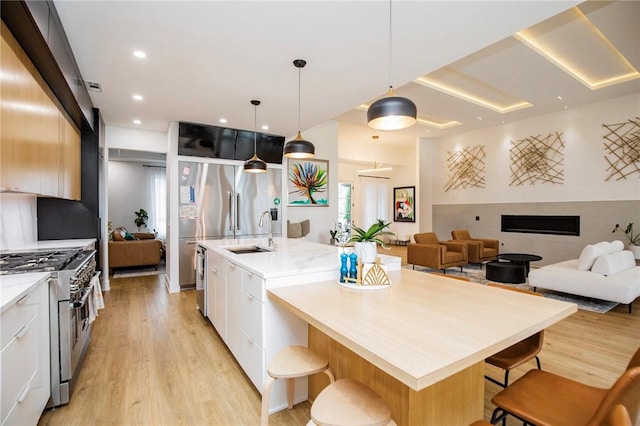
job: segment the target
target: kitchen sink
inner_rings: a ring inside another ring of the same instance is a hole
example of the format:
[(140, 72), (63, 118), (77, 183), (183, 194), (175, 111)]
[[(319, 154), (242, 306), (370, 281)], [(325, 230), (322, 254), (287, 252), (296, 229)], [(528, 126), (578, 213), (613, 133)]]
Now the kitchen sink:
[(227, 250), (235, 254), (245, 254), (252, 253), (269, 252), (273, 251), (273, 249), (265, 248), (257, 246), (246, 246), (242, 247), (238, 247), (224, 248)]

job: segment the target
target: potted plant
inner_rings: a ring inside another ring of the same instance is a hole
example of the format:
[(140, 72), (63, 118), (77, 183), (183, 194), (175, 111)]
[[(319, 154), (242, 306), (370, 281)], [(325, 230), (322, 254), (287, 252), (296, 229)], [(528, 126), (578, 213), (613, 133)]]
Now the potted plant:
[(336, 236), (338, 232), (338, 231), (334, 226), (334, 228), (329, 230), (330, 236), (330, 243), (331, 245), (335, 245), (336, 241)]
[(351, 242), (355, 242), (355, 250), (362, 262), (363, 263), (374, 263), (377, 256), (377, 244), (380, 244), (384, 248), (388, 248), (385, 242), (380, 237), (384, 235), (396, 235), (392, 232), (384, 230), (390, 226), (390, 222), (385, 223), (383, 220), (379, 219), (366, 230), (365, 230), (354, 225), (352, 227), (356, 234), (351, 237), (349, 241)]
[(141, 208), (133, 213), (137, 216), (134, 220), (135, 225), (138, 227), (138, 231), (140, 231), (141, 227), (147, 227), (148, 215), (147, 211)]
[[(623, 231), (625, 235), (629, 241), (628, 249), (634, 254), (634, 259), (640, 259), (640, 233), (634, 234), (633, 228), (634, 222), (629, 223)], [(616, 224), (612, 232), (614, 233), (619, 229), (624, 229), (618, 224)]]

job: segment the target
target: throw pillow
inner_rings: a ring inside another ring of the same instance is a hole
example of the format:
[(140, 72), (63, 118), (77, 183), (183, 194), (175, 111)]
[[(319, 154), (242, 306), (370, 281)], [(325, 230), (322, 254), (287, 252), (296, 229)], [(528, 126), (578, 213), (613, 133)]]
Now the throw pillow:
[(125, 230), (122, 228), (116, 228), (112, 233), (112, 239), (115, 241), (124, 241), (125, 239), (126, 230)]
[(595, 261), (599, 256), (604, 255), (610, 253), (610, 243), (605, 241), (593, 245), (589, 245), (585, 246), (580, 255), (577, 267), (577, 269), (583, 271), (587, 271), (591, 269)]
[(126, 241), (127, 240), (136, 240), (136, 237), (131, 234), (132, 233), (126, 232), (124, 237)]
[(622, 241), (618, 240), (615, 240), (610, 243), (610, 253), (617, 252), (624, 250), (624, 244)]
[(613, 275), (631, 268), (635, 267), (635, 260), (631, 251), (625, 250), (599, 256), (595, 261), (591, 269), (591, 272), (601, 274), (606, 276)]

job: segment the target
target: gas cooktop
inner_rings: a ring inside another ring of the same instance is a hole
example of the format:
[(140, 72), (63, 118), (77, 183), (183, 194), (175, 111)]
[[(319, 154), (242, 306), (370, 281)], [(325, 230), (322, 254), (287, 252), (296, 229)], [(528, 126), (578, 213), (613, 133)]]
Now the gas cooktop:
[(26, 252), (0, 253), (0, 275), (33, 272), (58, 271), (62, 269), (82, 252), (82, 249), (71, 249), (67, 250), (46, 250)]

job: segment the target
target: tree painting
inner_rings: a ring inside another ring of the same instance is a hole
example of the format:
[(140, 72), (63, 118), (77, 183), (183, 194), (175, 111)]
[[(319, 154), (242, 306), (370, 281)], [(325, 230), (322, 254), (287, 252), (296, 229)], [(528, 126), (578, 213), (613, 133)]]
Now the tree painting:
[(324, 160), (307, 160), (309, 161), (297, 162), (290, 161), (288, 169), (288, 183), (289, 205), (298, 206), (328, 206), (328, 161)]

